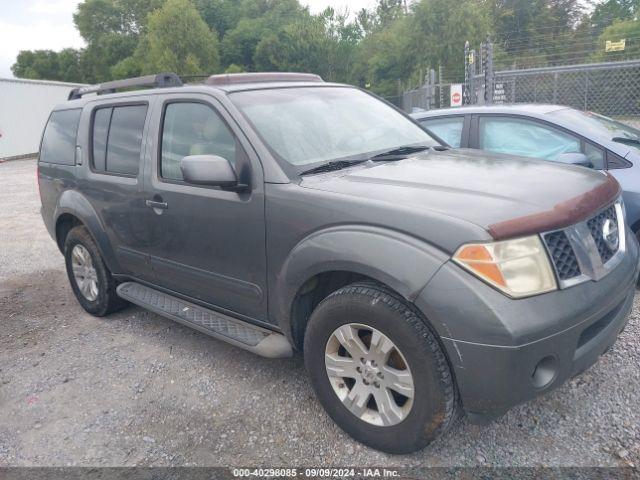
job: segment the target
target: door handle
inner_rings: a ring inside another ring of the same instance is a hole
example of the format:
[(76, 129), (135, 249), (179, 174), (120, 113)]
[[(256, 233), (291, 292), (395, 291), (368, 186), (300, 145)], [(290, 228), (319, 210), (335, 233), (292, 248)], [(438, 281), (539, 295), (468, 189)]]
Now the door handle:
[(145, 202), (146, 206), (156, 209), (163, 209), (163, 210), (168, 208), (168, 204), (167, 203), (162, 201), (146, 200)]

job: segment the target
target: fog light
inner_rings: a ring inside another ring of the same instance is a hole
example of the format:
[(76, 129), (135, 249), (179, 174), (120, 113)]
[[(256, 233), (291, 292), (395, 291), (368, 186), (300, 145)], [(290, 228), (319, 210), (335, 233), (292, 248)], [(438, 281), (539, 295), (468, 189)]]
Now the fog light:
[(549, 385), (555, 378), (557, 371), (557, 359), (553, 356), (547, 356), (538, 362), (533, 371), (531, 378), (533, 385), (537, 388), (543, 388)]

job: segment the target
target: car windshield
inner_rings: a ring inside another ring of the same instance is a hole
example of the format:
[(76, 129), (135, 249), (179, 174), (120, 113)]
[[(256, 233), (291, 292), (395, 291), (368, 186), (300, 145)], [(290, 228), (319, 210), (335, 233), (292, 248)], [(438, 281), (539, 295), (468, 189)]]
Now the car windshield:
[(432, 137), (417, 125), (383, 102), (360, 90), (348, 87), (296, 87), (236, 92), (229, 97), (243, 113), (276, 156), (301, 170), (313, 165), (338, 159), (367, 158), (379, 153), (396, 149), (400, 147), (416, 145), (435, 146), (439, 144)]
[(587, 137), (598, 137), (639, 147), (640, 137), (640, 130), (636, 129), (625, 124), (607, 117), (591, 112), (587, 112), (570, 109), (563, 109), (552, 112), (552, 115), (563, 118), (571, 122), (575, 129)]

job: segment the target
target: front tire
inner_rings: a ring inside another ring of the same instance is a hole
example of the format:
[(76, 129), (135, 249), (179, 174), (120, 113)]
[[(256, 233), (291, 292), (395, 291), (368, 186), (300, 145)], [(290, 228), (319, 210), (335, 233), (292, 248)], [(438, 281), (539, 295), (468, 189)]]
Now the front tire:
[(422, 449), (448, 429), (457, 417), (458, 407), (457, 393), (448, 363), (440, 344), (413, 306), (397, 295), (375, 284), (356, 282), (331, 294), (318, 305), (312, 314), (305, 334), (304, 347), (305, 364), (315, 391), (325, 410), (341, 428), (359, 442), (381, 451), (397, 454), (409, 453)]
[(117, 296), (116, 291), (117, 284), (111, 273), (106, 266), (92, 237), (84, 226), (78, 226), (71, 229), (65, 240), (64, 250), (67, 275), (73, 291), (78, 301), (85, 310), (92, 315), (101, 317), (107, 315), (123, 308), (127, 305), (126, 301)]

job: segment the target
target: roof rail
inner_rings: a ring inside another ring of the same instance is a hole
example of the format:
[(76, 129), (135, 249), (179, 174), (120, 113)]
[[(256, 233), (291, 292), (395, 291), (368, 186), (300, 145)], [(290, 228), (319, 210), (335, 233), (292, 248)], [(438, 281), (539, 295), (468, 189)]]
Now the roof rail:
[(272, 72), (262, 72), (258, 73), (248, 73), (226, 74), (211, 75), (204, 83), (216, 86), (248, 83), (271, 82), (323, 82), (323, 80), (319, 75), (306, 73)]
[(182, 86), (183, 82), (177, 74), (173, 73), (159, 73), (161, 74), (150, 75), (108, 82), (84, 87), (80, 87), (72, 89), (68, 96), (68, 100), (80, 99), (84, 95), (91, 93), (96, 93), (97, 95), (113, 93), (120, 89), (138, 87), (149, 87), (162, 88)]

